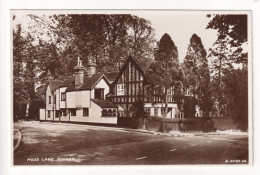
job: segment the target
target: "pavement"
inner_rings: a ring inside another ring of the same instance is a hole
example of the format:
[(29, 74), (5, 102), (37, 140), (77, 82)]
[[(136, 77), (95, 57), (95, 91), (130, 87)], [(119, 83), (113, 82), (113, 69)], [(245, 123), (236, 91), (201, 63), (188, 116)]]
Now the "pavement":
[[(114, 127), (98, 126), (88, 125), (88, 127), (91, 127), (96, 128), (96, 127), (109, 129), (116, 130), (120, 130), (132, 132), (146, 133), (148, 134), (161, 135), (175, 137), (189, 137), (205, 135), (248, 135), (248, 133), (246, 132), (229, 130), (225, 131), (207, 132), (190, 132), (186, 133), (180, 132), (170, 132), (166, 133), (153, 131), (150, 131), (142, 129), (136, 129), (126, 128)], [(76, 126), (83, 127), (87, 125), (84, 125), (77, 124), (63, 123), (45, 122), (44, 123), (52, 125), (72, 126)], [(34, 122), (36, 121), (31, 121)], [(38, 123), (37, 121), (36, 123)]]
[(161, 133), (150, 131), (111, 127), (56, 123), (42, 123), (33, 121), (31, 122), (22, 122), (14, 124), (14, 128), (21, 132), (21, 142), (19, 147), (14, 153), (14, 165), (173, 165), (219, 164), (248, 164), (248, 137), (247, 133), (235, 132), (193, 133)]

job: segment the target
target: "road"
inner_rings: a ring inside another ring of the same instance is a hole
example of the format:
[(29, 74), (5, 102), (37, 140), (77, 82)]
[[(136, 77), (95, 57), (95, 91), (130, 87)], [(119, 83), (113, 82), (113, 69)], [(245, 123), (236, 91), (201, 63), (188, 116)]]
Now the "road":
[(175, 137), (164, 135), (157, 135), (126, 130), (118, 128), (83, 125), (45, 123), (35, 122), (21, 122), (14, 124), (14, 128), (19, 130), (22, 134), (21, 142), (18, 148), (14, 153), (14, 165), (171, 165), (224, 164), (231, 163), (233, 164), (248, 163), (248, 135), (217, 135), (197, 134), (192, 137)]

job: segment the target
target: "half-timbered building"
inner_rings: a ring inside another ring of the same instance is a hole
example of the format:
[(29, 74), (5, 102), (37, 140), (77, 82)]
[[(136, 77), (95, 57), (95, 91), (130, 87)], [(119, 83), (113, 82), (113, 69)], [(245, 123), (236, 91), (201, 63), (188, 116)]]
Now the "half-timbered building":
[[(130, 56), (122, 68), (118, 76), (111, 86), (110, 93), (108, 97), (112, 102), (118, 105), (119, 117), (131, 117), (135, 114), (131, 110), (133, 106), (139, 103), (143, 103), (147, 116), (162, 116), (163, 106), (162, 100), (155, 89), (152, 94), (148, 92), (148, 85), (145, 77), (145, 73), (148, 69), (153, 60), (145, 59), (147, 60), (140, 61)], [(183, 113), (179, 111), (177, 104), (177, 99), (174, 95), (174, 87), (171, 87), (168, 92), (168, 105), (167, 118), (185, 117)]]
[[(152, 94), (148, 93), (147, 83), (145, 74), (153, 60), (147, 59), (143, 61), (139, 61), (130, 56), (125, 63), (119, 72), (96, 73), (96, 65), (94, 61), (89, 61), (85, 69), (80, 59), (74, 69), (74, 76), (68, 77), (63, 80), (49, 80), (46, 89), (46, 108), (40, 110), (40, 121), (74, 122), (97, 123), (110, 124), (117, 124), (117, 117), (132, 117), (136, 115), (132, 110), (138, 103), (142, 103), (147, 116), (162, 116), (162, 112), (164, 107), (162, 101), (155, 89)], [(168, 109), (166, 117), (169, 118), (183, 117), (183, 113), (179, 112), (176, 99), (174, 96), (174, 87), (171, 87), (168, 93)]]

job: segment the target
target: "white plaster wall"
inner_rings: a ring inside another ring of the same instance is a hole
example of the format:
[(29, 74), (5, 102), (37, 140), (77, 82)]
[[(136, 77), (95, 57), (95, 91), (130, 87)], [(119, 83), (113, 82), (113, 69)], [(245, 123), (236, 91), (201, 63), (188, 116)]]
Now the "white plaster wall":
[[(161, 109), (162, 105), (163, 104), (158, 103), (153, 105), (150, 103), (145, 103), (144, 107), (146, 108), (150, 108), (151, 114), (149, 115), (153, 116), (155, 115), (154, 110), (155, 112), (154, 108), (158, 108), (158, 117), (161, 117), (162, 115)], [(170, 104), (169, 102), (168, 107), (173, 109), (169, 111), (167, 114), (166, 118), (175, 118), (176, 111), (174, 110), (177, 108), (177, 104), (171, 103)], [(164, 103), (163, 106), (165, 105)], [(171, 112), (172, 111), (172, 114)]]
[(104, 88), (104, 98), (109, 92), (109, 87), (105, 80), (103, 79), (105, 78), (102, 78), (91, 91), (91, 98), (94, 98), (94, 89), (97, 88)]
[(68, 87), (63, 87), (59, 89), (59, 98), (60, 104), (60, 108), (66, 108), (66, 101), (61, 101), (61, 93), (65, 92), (67, 88)]
[(81, 98), (81, 91), (75, 91), (75, 93), (74, 93), (76, 98), (75, 99), (75, 103), (76, 107), (82, 107)]
[(83, 91), (79, 91), (81, 95), (81, 101), (82, 107), (90, 107), (90, 90), (85, 90)]
[(67, 92), (66, 95), (66, 107), (69, 108), (76, 108), (76, 94), (73, 90), (72, 92)]
[(59, 110), (60, 108), (60, 89), (57, 89), (55, 95), (56, 93), (56, 110)]
[(90, 107), (90, 90), (85, 90), (83, 91), (77, 91), (75, 92), (76, 96), (75, 100), (76, 106), (77, 107)]
[(154, 108), (150, 108), (150, 115), (153, 116), (154, 116)]
[[(162, 107), (162, 104), (161, 103), (157, 103), (153, 105), (150, 103), (145, 103), (144, 107)], [(174, 108), (172, 107), (177, 107), (177, 104), (173, 103), (168, 103), (168, 107)], [(165, 107), (165, 104), (163, 104), (163, 107)]]
[[(50, 85), (48, 85), (46, 92), (46, 110), (52, 110), (53, 108), (53, 95), (50, 88)], [(51, 104), (49, 104), (49, 96), (51, 96)]]
[(75, 122), (81, 122), (96, 123), (113, 124), (117, 124), (117, 117), (101, 117), (102, 113), (102, 108), (95, 104), (96, 103), (91, 102), (91, 108), (89, 108), (89, 116), (82, 116), (83, 114), (83, 109), (78, 109), (76, 112), (76, 116), (72, 116), (70, 117), (70, 121)]
[(40, 116), (40, 120), (45, 120), (45, 109), (40, 109), (39, 112)]

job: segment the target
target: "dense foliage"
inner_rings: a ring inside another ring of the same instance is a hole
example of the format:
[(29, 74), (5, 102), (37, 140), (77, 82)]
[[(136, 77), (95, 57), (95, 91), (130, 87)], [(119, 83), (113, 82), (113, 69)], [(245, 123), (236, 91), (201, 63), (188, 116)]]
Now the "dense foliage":
[(158, 49), (156, 54), (155, 55), (155, 60), (156, 61), (151, 64), (149, 69), (146, 73), (146, 75), (148, 82), (150, 86), (148, 91), (152, 94), (151, 95), (156, 91), (159, 95), (163, 102), (165, 107), (163, 113), (164, 116), (166, 116), (168, 111), (168, 105), (169, 97), (168, 99), (169, 92), (169, 88), (173, 86), (174, 87), (175, 87), (174, 91), (175, 91), (177, 95), (179, 90), (180, 91), (182, 83), (181, 84), (182, 78), (182, 73), (179, 65), (178, 58), (178, 53), (177, 48), (171, 38), (168, 34), (164, 34), (160, 40), (158, 45)]
[[(20, 25), (13, 29), (13, 53), (14, 57), (13, 61), (14, 67), (14, 118), (32, 118), (38, 115), (39, 106), (44, 106), (45, 88), (48, 78), (62, 78), (73, 75), (73, 69), (79, 56), (85, 64), (90, 59), (97, 61), (97, 72), (118, 71), (128, 56), (132, 55), (139, 59), (144, 59), (153, 57), (154, 32), (149, 21), (132, 15), (90, 15), (86, 14), (78, 15), (61, 15), (39, 16), (31, 14), (27, 15), (33, 20), (27, 31), (23, 30)], [(34, 108), (35, 100), (39, 103), (38, 107)]]
[(212, 82), (212, 98), (214, 102), (213, 110), (212, 111), (212, 115), (223, 116), (232, 116), (237, 123), (239, 124), (241, 129), (246, 130), (248, 126), (248, 64), (247, 37), (247, 15), (214, 15), (207, 27), (209, 29), (214, 29), (218, 31), (218, 36), (217, 40), (214, 45), (209, 51), (209, 57), (212, 62), (211, 66)]
[[(202, 109), (204, 117), (208, 117), (211, 110), (212, 104), (210, 94), (210, 76), (208, 62), (206, 55), (207, 55), (206, 51), (203, 45), (200, 37), (199, 37), (195, 34), (193, 34), (190, 40), (186, 57), (184, 59), (183, 66), (182, 66), (185, 73), (184, 86), (185, 91), (187, 96), (188, 95), (193, 97), (197, 100), (195, 103), (193, 99), (187, 98), (186, 100), (188, 104), (185, 105), (188, 109), (186, 113), (191, 113), (187, 116), (194, 117), (195, 115), (195, 106), (198, 105), (201, 111)], [(193, 111), (194, 113), (190, 112)]]
[[(104, 14), (96, 15), (83, 14), (79, 15), (74, 14), (62, 15), (39, 16), (30, 14), (32, 22), (29, 27), (29, 31), (25, 31), (19, 23), (13, 30), (13, 105), (14, 119), (26, 118), (37, 119), (40, 106), (44, 107), (45, 88), (48, 78), (63, 78), (67, 76), (71, 76), (78, 57), (82, 59), (84, 65), (90, 58), (96, 62), (98, 72), (118, 71), (128, 56), (131, 55), (138, 59), (154, 58), (154, 61), (146, 73), (147, 80), (149, 84), (148, 91), (151, 95), (156, 91), (162, 100), (164, 106), (162, 113), (165, 117), (168, 110), (169, 92), (170, 87), (174, 86), (174, 95), (179, 98), (178, 105), (180, 111), (184, 111), (186, 117), (194, 117), (196, 104), (203, 112), (203, 116), (232, 116), (242, 129), (246, 130), (248, 121), (248, 82), (247, 15), (208, 15), (210, 21), (206, 28), (218, 31), (218, 39), (207, 53), (199, 36), (192, 34), (183, 63), (179, 64), (178, 49), (168, 34), (163, 34), (155, 50), (154, 46), (155, 42), (153, 28), (148, 20), (132, 15), (108, 15)], [(144, 116), (143, 104), (136, 104), (133, 110)]]

